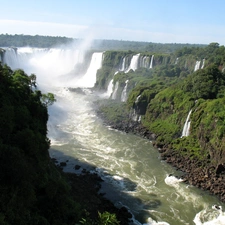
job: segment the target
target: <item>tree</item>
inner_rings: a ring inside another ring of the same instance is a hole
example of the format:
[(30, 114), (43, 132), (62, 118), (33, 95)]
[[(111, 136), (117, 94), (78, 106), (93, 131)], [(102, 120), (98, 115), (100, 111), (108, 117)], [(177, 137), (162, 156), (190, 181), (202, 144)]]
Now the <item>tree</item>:
[(48, 94), (42, 94), (41, 98), (41, 102), (47, 107), (51, 105), (55, 102), (56, 102), (56, 100), (54, 94), (50, 93), (46, 93)]
[(36, 88), (36, 75), (34, 74), (32, 74), (29, 76), (31, 88), (32, 87)]

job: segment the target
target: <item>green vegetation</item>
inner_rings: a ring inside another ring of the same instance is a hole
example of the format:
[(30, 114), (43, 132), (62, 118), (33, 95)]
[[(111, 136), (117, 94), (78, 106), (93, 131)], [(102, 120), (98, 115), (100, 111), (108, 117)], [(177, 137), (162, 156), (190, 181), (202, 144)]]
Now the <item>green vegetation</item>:
[[(224, 108), (225, 94), (225, 75), (223, 71), (225, 66), (225, 48), (217, 43), (212, 43), (205, 47), (185, 47), (176, 51), (172, 54), (163, 54), (147, 52), (141, 52), (142, 56), (150, 56), (154, 54), (154, 64), (153, 69), (142, 68), (126, 73), (120, 72), (115, 75), (110, 77), (114, 83), (118, 82), (119, 86), (117, 93), (117, 100), (119, 101), (126, 80), (129, 80), (127, 92), (129, 94), (125, 107), (123, 104), (123, 112), (130, 114), (134, 111), (141, 116), (141, 123), (146, 129), (155, 134), (156, 138), (156, 144), (172, 149), (178, 154), (187, 156), (191, 159), (200, 161), (202, 165), (208, 166), (213, 165), (216, 169), (217, 165), (225, 163), (225, 150), (224, 152), (225, 140), (225, 112)], [(103, 110), (104, 114), (111, 114), (107, 119), (120, 117), (117, 115), (119, 102), (115, 108), (111, 102), (109, 108), (105, 105)], [(192, 110), (190, 121), (191, 121), (190, 134), (188, 137), (181, 137), (184, 124), (190, 110)], [(114, 74), (118, 64), (118, 58), (115, 60), (116, 66), (112, 60), (123, 53), (117, 52), (111, 57), (106, 58), (108, 70), (113, 69)], [(202, 63), (197, 71), (194, 71), (196, 60)], [(104, 64), (103, 64), (101, 77), (104, 79)], [(131, 56), (138, 53), (130, 52)], [(104, 84), (103, 89), (107, 86)]]
[(43, 36), (37, 35), (33, 36), (29, 35), (17, 35), (1, 34), (0, 37), (0, 47), (7, 47), (11, 46), (18, 47), (25, 47), (29, 46), (30, 47), (47, 48), (56, 46), (61, 45), (71, 44), (72, 43), (74, 39), (65, 37), (61, 37)]
[[(166, 44), (159, 43), (143, 42), (132, 41), (112, 40), (93, 40), (91, 48), (98, 51), (104, 51), (109, 50), (116, 51), (114, 50), (121, 51), (126, 51), (147, 52), (170, 53), (174, 52), (185, 47), (187, 48), (194, 47), (202, 48), (206, 45), (188, 44), (180, 44), (176, 43)], [(35, 35), (35, 36), (19, 34), (14, 35), (4, 34), (0, 34), (0, 47), (7, 47), (11, 46), (18, 47), (26, 47), (26, 46), (42, 48), (49, 48), (61, 45), (73, 44), (78, 45), (82, 42), (82, 39), (78, 39), (74, 38), (46, 36)]]
[[(96, 186), (96, 179), (90, 182), (90, 178), (84, 176), (81, 178), (75, 175), (63, 174), (55, 165), (50, 158), (48, 151), (50, 142), (47, 136), (47, 122), (48, 118), (47, 107), (55, 101), (54, 95), (50, 93), (44, 94), (35, 89), (36, 85), (36, 76), (33, 74), (29, 76), (22, 70), (12, 71), (8, 66), (0, 64), (0, 181), (0, 224), (9, 225), (13, 224), (24, 225), (55, 225), (78, 224), (81, 220), (83, 222), (79, 224), (119, 224), (115, 213), (108, 213), (106, 209), (112, 211), (113, 206), (106, 208), (103, 200), (98, 196)], [(91, 223), (83, 223), (88, 220)], [(94, 202), (91, 205), (90, 200)]]

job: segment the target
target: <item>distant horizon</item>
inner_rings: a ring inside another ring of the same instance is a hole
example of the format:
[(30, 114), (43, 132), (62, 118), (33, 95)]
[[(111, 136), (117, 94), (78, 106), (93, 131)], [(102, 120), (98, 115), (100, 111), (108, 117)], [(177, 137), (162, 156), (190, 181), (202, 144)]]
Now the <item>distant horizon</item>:
[(89, 0), (85, 1), (71, 0), (64, 0), (63, 2), (58, 0), (50, 0), (46, 1), (42, 0), (36, 1), (21, 0), (1, 1), (0, 31), (11, 35), (20, 34), (48, 36), (59, 36), (71, 38), (85, 39), (116, 40), (158, 43), (203, 44), (203, 45), (215, 42), (221, 45), (225, 45), (225, 15), (224, 11), (225, 5), (225, 0), (188, 0), (172, 0), (174, 1), (162, 0), (155, 1), (143, 0), (138, 1), (132, 0), (110, 0), (106, 1), (102, 0)]
[[(187, 45), (185, 44), (190, 45), (208, 45), (211, 43), (206, 44), (196, 43), (178, 43), (176, 42), (172, 43), (174, 42), (168, 43), (170, 42), (166, 43), (158, 42), (142, 41), (128, 40), (111, 39), (107, 39), (97, 38), (96, 39), (92, 39), (94, 40), (97, 41), (95, 40), (104, 41), (113, 41), (130, 42), (135, 42), (144, 43), (161, 44), (176, 44)], [(76, 38), (75, 36), (75, 38), (64, 36), (58, 36), (46, 35), (34, 34), (36, 35), (24, 34), (14, 34), (4, 33), (0, 33), (0, 35), (5, 35), (14, 36), (18, 35), (18, 36), (22, 35), (20, 36), (29, 36), (33, 37), (37, 36), (48, 37), (55, 37), (66, 38), (76, 40), (85, 40), (85, 38)], [(217, 42), (215, 43), (218, 43), (221, 47), (221, 44)]]

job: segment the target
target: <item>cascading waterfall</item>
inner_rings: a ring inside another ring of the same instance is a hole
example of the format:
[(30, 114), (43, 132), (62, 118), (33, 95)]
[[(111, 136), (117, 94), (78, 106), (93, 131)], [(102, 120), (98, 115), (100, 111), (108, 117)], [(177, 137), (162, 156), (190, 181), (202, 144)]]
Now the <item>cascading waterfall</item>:
[[(101, 68), (103, 55), (102, 51), (97, 53), (93, 53), (90, 65), (86, 73), (77, 84), (80, 87), (93, 87), (96, 82), (96, 73), (99, 68)], [(94, 70), (94, 74), (93, 72)]]
[(140, 67), (147, 68), (149, 68), (149, 57), (147, 56), (142, 56), (140, 60)]
[(121, 67), (120, 65), (119, 71), (125, 71), (127, 69), (126, 66), (126, 58), (127, 60), (126, 55), (122, 60)]
[(108, 85), (106, 94), (105, 95), (106, 97), (110, 97), (113, 92), (113, 79), (111, 79)]
[(199, 70), (201, 61), (196, 61), (195, 68), (194, 66), (194, 71), (195, 71)]
[(117, 97), (117, 93), (119, 85), (119, 82), (117, 81), (114, 88), (112, 95), (112, 97), (111, 98), (115, 100)]
[(151, 56), (150, 67), (148, 68), (152, 69), (153, 67), (153, 63), (154, 55)]
[(202, 64), (201, 69), (203, 69), (205, 64), (205, 60), (204, 58)]
[[(77, 49), (49, 49), (27, 48), (7, 48), (3, 58), (3, 62), (9, 65), (12, 69), (16, 69), (20, 68), (24, 69), (27, 73), (44, 74), (46, 75), (37, 77), (38, 84), (47, 82), (53, 83), (57, 86), (70, 86), (89, 87), (87, 88), (93, 87), (96, 81), (96, 74), (97, 70), (101, 67), (102, 61), (103, 52), (97, 52), (92, 54), (92, 57), (88, 68), (86, 74), (77, 74), (76, 67), (77, 63), (78, 64), (84, 63), (84, 51)], [(71, 72), (72, 74), (68, 76)]]
[(190, 117), (192, 110), (190, 110), (186, 119), (183, 129), (181, 138), (184, 137), (185, 137), (189, 136), (190, 130), (190, 123), (191, 125)]
[(67, 73), (74, 69), (74, 66), (78, 63), (83, 63), (84, 57), (78, 50), (64, 49), (42, 49), (25, 47), (23, 48), (16, 48), (18, 49), (11, 48), (7, 48), (4, 57), (4, 62), (11, 66), (12, 69), (24, 68), (27, 70), (37, 70), (43, 73), (48, 73), (50, 69), (54, 74), (59, 75)]
[(19, 62), (17, 54), (16, 49), (12, 48), (7, 48), (4, 54), (4, 56), (2, 60), (2, 62), (6, 64), (11, 65), (11, 67), (13, 70), (19, 68), (20, 68)]
[(138, 67), (139, 66), (139, 62), (140, 54), (141, 53), (134, 55), (131, 60), (131, 62), (129, 68), (125, 71), (126, 73), (130, 71), (131, 69), (135, 71)]
[(176, 58), (175, 63), (175, 65), (177, 65), (179, 58)]
[(125, 86), (122, 92), (121, 97), (121, 102), (126, 102), (127, 98), (127, 88), (129, 80), (126, 80), (125, 82)]
[(138, 103), (141, 96), (142, 95), (138, 95), (135, 101), (135, 105), (136, 104)]
[[(141, 120), (141, 115), (138, 115), (135, 107), (132, 112), (131, 117), (133, 121), (140, 122)], [(141, 95), (138, 95), (135, 101), (135, 106), (138, 104), (139, 100), (141, 97)]]

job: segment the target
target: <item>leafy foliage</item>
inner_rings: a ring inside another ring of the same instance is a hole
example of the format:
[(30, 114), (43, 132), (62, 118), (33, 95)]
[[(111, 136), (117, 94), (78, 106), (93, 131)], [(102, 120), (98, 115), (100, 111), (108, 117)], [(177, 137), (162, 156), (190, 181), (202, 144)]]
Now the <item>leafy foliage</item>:
[[(224, 130), (225, 125), (224, 110), (225, 76), (224, 72), (225, 64), (225, 48), (217, 43), (212, 43), (205, 47), (200, 46), (196, 47), (186, 46), (182, 49), (177, 50), (174, 54), (154, 54), (154, 64), (153, 69), (141, 68), (134, 71), (124, 72), (117, 73), (114, 77), (114, 85), (117, 81), (119, 85), (118, 92), (119, 97), (125, 85), (125, 81), (129, 80), (127, 91), (129, 95), (126, 104), (128, 110), (134, 110), (137, 114), (142, 115), (141, 124), (156, 135), (156, 143), (167, 146), (175, 151), (179, 154), (187, 156), (193, 159), (201, 161), (201, 165), (205, 165), (209, 164), (215, 167), (220, 163), (225, 163), (224, 138), (225, 135)], [(188, 113), (192, 109), (190, 120), (191, 121), (190, 134), (188, 137), (181, 137), (182, 132)], [(153, 53), (145, 52), (141, 56), (149, 56)], [(198, 61), (202, 63), (196, 70), (195, 66)]]
[(183, 90), (187, 92), (192, 92), (194, 98), (197, 99), (201, 98), (206, 99), (212, 99), (216, 98), (218, 94), (223, 94), (225, 81), (225, 78), (224, 74), (217, 68), (219, 67), (214, 64), (212, 64), (204, 69), (200, 70), (197, 71), (190, 76), (184, 84), (183, 86)]
[[(77, 224), (81, 219), (87, 206), (81, 200), (77, 200), (76, 193), (72, 193), (71, 188), (71, 184), (68, 183), (67, 178), (53, 163), (50, 158), (48, 151), (50, 142), (47, 136), (47, 121), (48, 119), (47, 106), (55, 101), (53, 93), (43, 94), (38, 90), (34, 89), (36, 77), (33, 73), (30, 77), (22, 70), (12, 71), (8, 66), (0, 64), (0, 181), (0, 223), (7, 225), (15, 224), (22, 225), (30, 224), (39, 225), (46, 225)], [(113, 221), (117, 221), (113, 214), (100, 212), (102, 224), (117, 224), (108, 222)], [(94, 222), (95, 218), (89, 218)]]
[[(130, 51), (128, 50), (135, 51), (144, 51), (164, 53), (169, 53), (174, 52), (184, 47), (190, 48), (191, 47), (197, 47), (201, 48), (206, 45), (186, 44), (179, 44), (175, 43), (167, 44), (156, 43), (146, 42), (128, 41), (116, 40), (93, 40), (92, 49), (103, 51), (107, 50), (111, 50)], [(61, 45), (74, 44), (79, 45), (83, 40), (64, 37), (43, 36), (37, 35), (33, 36), (29, 35), (18, 34), (14, 35), (4, 34), (0, 34), (0, 46), (3, 47), (13, 46), (18, 47), (30, 46), (31, 47), (47, 48)]]

